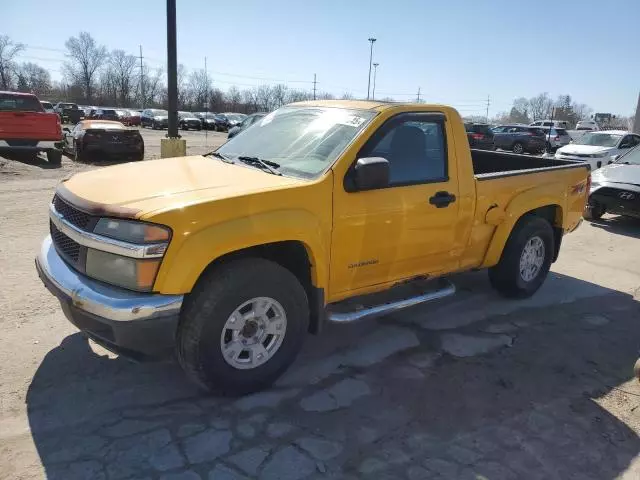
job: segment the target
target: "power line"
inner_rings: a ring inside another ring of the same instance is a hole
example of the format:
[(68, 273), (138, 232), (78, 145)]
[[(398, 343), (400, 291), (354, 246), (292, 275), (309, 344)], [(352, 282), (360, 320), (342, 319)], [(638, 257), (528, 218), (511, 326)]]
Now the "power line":
[(486, 108), (486, 120), (488, 124), (489, 114), (490, 98), (489, 94), (487, 97)]
[(417, 103), (420, 103), (420, 99), (421, 87), (418, 87), (417, 96)]
[(145, 106), (144, 87), (144, 83), (143, 79), (144, 71), (143, 62), (142, 47), (143, 46), (139, 45), (140, 59), (140, 85), (141, 103), (141, 107), (144, 108)]

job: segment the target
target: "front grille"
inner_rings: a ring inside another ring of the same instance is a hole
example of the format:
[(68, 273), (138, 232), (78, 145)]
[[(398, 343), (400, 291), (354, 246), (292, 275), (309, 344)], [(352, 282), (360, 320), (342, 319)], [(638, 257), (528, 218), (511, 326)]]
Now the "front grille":
[(604, 203), (611, 204), (616, 204), (620, 206), (629, 208), (631, 209), (640, 210), (640, 192), (626, 190), (607, 187), (601, 187), (593, 193), (594, 198), (598, 199)]
[(92, 216), (74, 207), (67, 203), (58, 196), (56, 195), (53, 200), (53, 203), (56, 210), (65, 220), (81, 229), (86, 230), (92, 219)]
[(79, 259), (82, 246), (57, 229), (53, 222), (50, 222), (50, 231), (52, 239), (57, 251), (68, 261), (77, 264)]

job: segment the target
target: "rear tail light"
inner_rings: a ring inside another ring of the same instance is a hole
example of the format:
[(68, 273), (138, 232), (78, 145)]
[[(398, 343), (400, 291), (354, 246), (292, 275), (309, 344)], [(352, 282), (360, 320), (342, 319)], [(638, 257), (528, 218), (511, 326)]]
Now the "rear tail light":
[(484, 139), (484, 134), (478, 133), (472, 133), (471, 136), (472, 138), (477, 140)]
[(560, 137), (559, 136), (555, 136), (554, 139), (554, 141), (559, 141), (560, 139)]

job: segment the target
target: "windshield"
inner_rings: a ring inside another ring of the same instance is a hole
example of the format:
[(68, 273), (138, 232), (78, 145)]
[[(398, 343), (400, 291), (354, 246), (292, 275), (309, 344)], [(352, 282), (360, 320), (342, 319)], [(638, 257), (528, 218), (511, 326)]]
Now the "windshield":
[(226, 115), (227, 119), (231, 121), (241, 122), (246, 117), (239, 115)]
[(315, 178), (331, 165), (348, 145), (374, 116), (376, 112), (335, 108), (308, 107), (283, 107), (271, 113), (255, 123), (241, 135), (235, 136), (216, 151), (232, 158), (240, 156), (255, 157), (280, 164), (279, 172), (305, 178)]
[(125, 128), (123, 124), (115, 122), (110, 123), (104, 122), (90, 122), (87, 126), (86, 128), (97, 129), (120, 130)]
[(606, 147), (612, 147), (616, 146), (620, 139), (621, 139), (622, 135), (606, 133), (598, 132), (600, 133), (587, 133), (582, 136), (574, 142), (574, 144), (581, 145), (597, 146)]
[(168, 112), (165, 110), (153, 110), (152, 113), (153, 116), (168, 116)]
[(640, 165), (640, 146), (632, 149), (626, 154), (619, 158), (613, 163), (619, 163), (636, 165)]
[(52, 109), (53, 107), (53, 105), (51, 103), (47, 102), (40, 102), (45, 109)]

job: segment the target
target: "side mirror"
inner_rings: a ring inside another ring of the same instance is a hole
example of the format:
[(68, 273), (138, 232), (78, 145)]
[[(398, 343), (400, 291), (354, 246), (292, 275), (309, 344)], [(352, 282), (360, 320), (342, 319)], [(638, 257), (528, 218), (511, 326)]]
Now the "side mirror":
[(390, 169), (388, 160), (381, 157), (368, 157), (358, 159), (355, 166), (354, 173), (354, 180), (356, 189), (360, 191), (370, 190), (379, 188), (383, 188), (389, 185)]
[(65, 127), (61, 130), (64, 132), (70, 133), (70, 129), (67, 127)]

